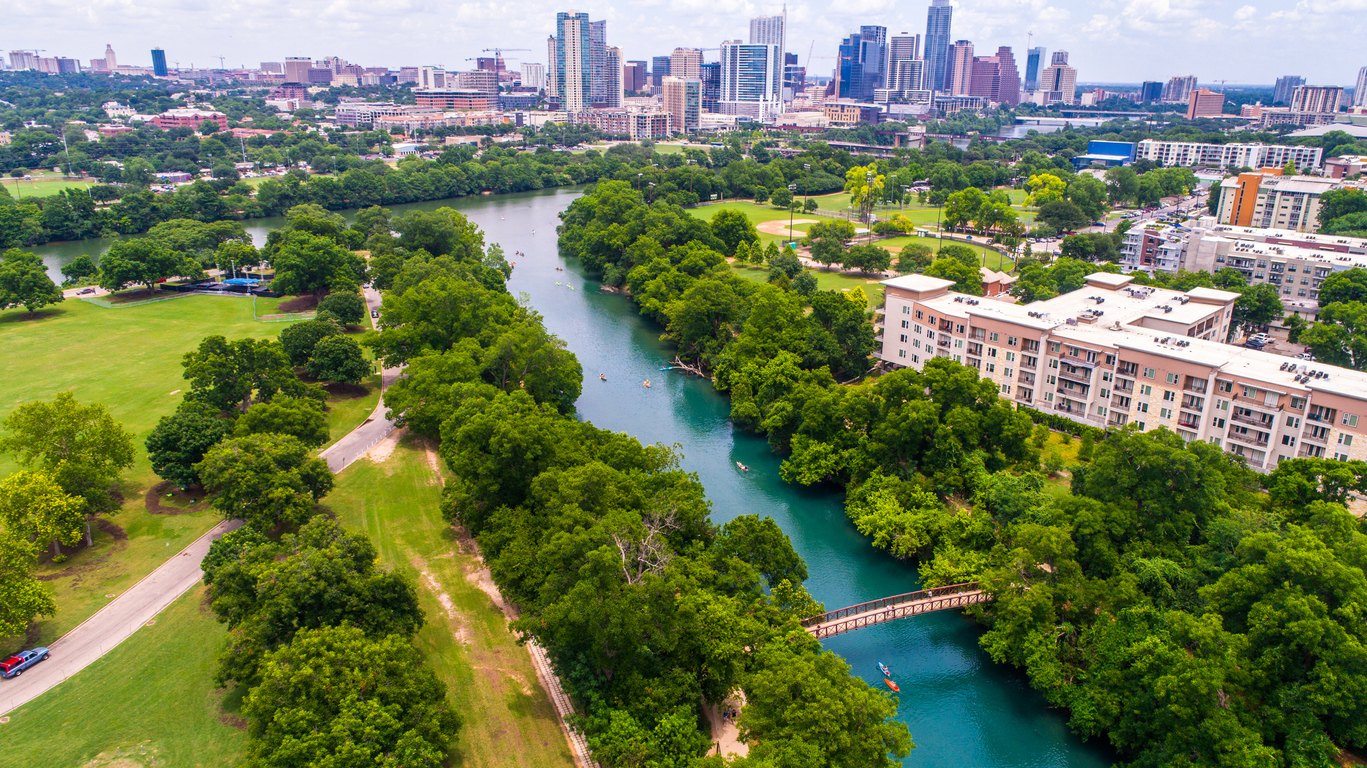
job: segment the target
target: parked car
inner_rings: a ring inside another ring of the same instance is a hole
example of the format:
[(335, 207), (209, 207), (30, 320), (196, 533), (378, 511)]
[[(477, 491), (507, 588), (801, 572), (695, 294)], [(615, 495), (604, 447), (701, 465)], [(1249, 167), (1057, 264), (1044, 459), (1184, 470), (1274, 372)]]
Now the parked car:
[(1273, 337), (1265, 333), (1258, 333), (1250, 336), (1248, 341), (1252, 343), (1257, 343), (1261, 345), (1265, 345), (1273, 342), (1274, 341)]
[(370, 316), (373, 318), (378, 318), (378, 310), (374, 309), (373, 308), (370, 312)]
[(19, 676), (24, 671), (49, 657), (49, 649), (45, 647), (40, 647), (20, 652), (0, 663), (0, 678), (11, 678)]
[(77, 295), (86, 295), (95, 293), (95, 288), (86, 288), (79, 291)]

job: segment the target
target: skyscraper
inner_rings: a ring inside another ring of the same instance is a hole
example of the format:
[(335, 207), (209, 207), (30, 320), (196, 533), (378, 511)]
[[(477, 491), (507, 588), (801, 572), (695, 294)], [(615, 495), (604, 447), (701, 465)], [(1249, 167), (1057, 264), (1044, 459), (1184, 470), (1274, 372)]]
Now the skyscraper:
[(716, 113), (720, 112), (721, 76), (721, 62), (706, 62), (701, 67), (701, 76), (702, 86), (700, 103), (702, 112)]
[(111, 71), (115, 70), (117, 66), (117, 57), (111, 45), (107, 43), (104, 58), (105, 64), (105, 68)]
[(624, 66), (623, 83), (624, 90), (638, 92), (645, 90), (646, 86), (646, 76), (648, 69), (648, 62), (639, 60), (630, 61)]
[(546, 79), (544, 65), (532, 62), (525, 62), (521, 64), (521, 86), (528, 88), (535, 88), (539, 90), (544, 88)]
[(665, 75), (662, 79), (663, 101), (665, 111), (670, 115), (671, 131), (679, 133), (686, 133), (696, 130), (700, 123), (699, 117), (701, 104), (702, 81), (697, 78), (683, 78)]
[(558, 86), (556, 73), (556, 69), (558, 58), (558, 43), (555, 35), (549, 35), (547, 41), (548, 50), (547, 63), (547, 74), (545, 81), (546, 96), (549, 98), (558, 98)]
[(652, 57), (650, 74), (651, 78), (651, 84), (658, 87), (662, 85), (662, 81), (663, 77), (670, 76), (671, 56), (656, 56)]
[(703, 59), (702, 50), (693, 48), (675, 48), (670, 57), (669, 75), (676, 77), (690, 79), (700, 79), (701, 74), (700, 69)]
[(932, 0), (927, 19), (927, 28), (924, 40), (926, 67), (927, 89), (943, 92), (947, 89), (948, 78), (950, 37), (951, 33), (952, 7), (949, 0)]
[(949, 63), (948, 76), (945, 90), (949, 95), (958, 96), (969, 96), (972, 86), (974, 55), (974, 48), (971, 41), (959, 40), (952, 44), (949, 50)]
[(1068, 65), (1068, 52), (1060, 50), (1053, 53), (1050, 66), (1042, 73), (1039, 89), (1044, 95), (1044, 104), (1059, 103), (1066, 105), (1073, 105), (1075, 100), (1076, 69)]
[(1191, 92), (1198, 88), (1198, 78), (1192, 74), (1187, 76), (1175, 76), (1169, 79), (1163, 90), (1162, 101), (1170, 103), (1187, 103)]
[(750, 19), (749, 44), (777, 45), (782, 53), (786, 51), (786, 7), (784, 15), (763, 16)]
[(914, 90), (922, 90), (924, 86), (924, 62), (920, 57), (920, 35), (905, 33), (890, 37), (888, 49), (888, 66), (886, 76), (886, 89), (903, 92)]
[(1272, 100), (1272, 104), (1289, 104), (1294, 89), (1306, 83), (1305, 79), (1301, 76), (1290, 75), (1276, 78)]
[(886, 27), (878, 26), (861, 26), (860, 31), (845, 38), (840, 45), (836, 72), (839, 88), (834, 94), (838, 97), (870, 102), (874, 97), (874, 90), (885, 88), (888, 52)]
[[(920, 58), (920, 36), (903, 32), (890, 38), (888, 50), (889, 54), (889, 63)], [(890, 64), (889, 71), (894, 68)]]
[(967, 95), (985, 98), (989, 101), (1005, 105), (1019, 104), (1020, 80), (1012, 49), (1006, 46), (1001, 46), (994, 56), (976, 57), (972, 60), (972, 74)]
[(1046, 50), (1043, 46), (1030, 48), (1027, 53), (1027, 62), (1024, 86), (1025, 92), (1034, 93), (1038, 87), (1039, 77)]
[(719, 111), (729, 114), (749, 115), (763, 121), (782, 111), (782, 90), (783, 52), (777, 44), (744, 44), (739, 41), (724, 41), (720, 49), (720, 88)]
[(1367, 65), (1359, 70), (1354, 90), (1353, 103), (1354, 107), (1362, 107), (1367, 106)]
[(607, 99), (606, 92), (607, 88), (606, 59), (606, 20), (590, 21), (590, 84), (591, 102), (595, 104), (604, 104)]
[(151, 51), (153, 65), (154, 75), (160, 77), (164, 77), (169, 75), (165, 54), (163, 49), (154, 47)]
[(605, 51), (605, 61), (602, 71), (603, 84), (602, 88), (603, 94), (602, 104), (607, 107), (621, 107), (623, 97), (623, 68), (622, 53), (619, 47), (607, 47)]
[(561, 109), (568, 112), (580, 112), (591, 106), (591, 59), (590, 22), (587, 13), (575, 12), (558, 12), (557, 17), (557, 29), (555, 75)]

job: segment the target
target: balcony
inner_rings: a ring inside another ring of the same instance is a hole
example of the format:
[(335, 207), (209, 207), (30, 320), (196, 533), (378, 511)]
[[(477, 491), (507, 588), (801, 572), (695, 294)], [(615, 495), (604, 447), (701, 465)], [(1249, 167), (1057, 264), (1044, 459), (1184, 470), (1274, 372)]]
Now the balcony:
[(941, 338), (936, 341), (938, 346), (946, 349), (951, 346), (951, 340), (946, 338)]
[(939, 330), (943, 332), (952, 332), (953, 328), (953, 323), (949, 321), (942, 320), (939, 325)]
[(1189, 395), (1184, 395), (1181, 405), (1181, 408), (1198, 412), (1204, 410), (1204, 398), (1193, 397)]
[(1179, 419), (1178, 426), (1187, 429), (1200, 431), (1200, 419), (1187, 419), (1185, 420)]
[(1060, 378), (1071, 380), (1090, 386), (1091, 382), (1090, 372), (1076, 371), (1071, 371), (1061, 368), (1058, 374)]
[(1297, 454), (1297, 458), (1322, 458), (1325, 453), (1325, 448), (1318, 446), (1310, 446), (1306, 445), (1301, 447)]
[(1127, 414), (1115, 413), (1113, 412), (1110, 416), (1108, 422), (1108, 426), (1122, 426), (1126, 424), (1129, 418)]
[(1037, 367), (1037, 357), (1022, 356), (1020, 360), (1020, 366), (1022, 369), (1035, 370)]
[(969, 342), (967, 354), (979, 357), (981, 357), (983, 348), (982, 344), (974, 342)]
[(1133, 381), (1117, 379), (1114, 384), (1114, 392), (1128, 395), (1134, 393), (1135, 385)]
[(1038, 341), (1032, 340), (1022, 340), (1021, 347), (1023, 352), (1038, 353), (1040, 345)]
[(1056, 392), (1067, 397), (1079, 400), (1085, 400), (1090, 396), (1086, 390), (1077, 388), (1065, 387), (1061, 385), (1056, 388)]
[(1134, 363), (1130, 363), (1122, 361), (1119, 364), (1117, 368), (1117, 375), (1132, 377), (1136, 377), (1138, 374), (1139, 366)]
[(1273, 419), (1268, 419), (1252, 414), (1242, 414), (1236, 411), (1230, 418), (1234, 421), (1256, 427), (1260, 429), (1269, 430), (1273, 429), (1275, 422)]
[(1259, 438), (1256, 434), (1239, 433), (1231, 431), (1227, 436), (1229, 440), (1234, 441), (1258, 448), (1266, 448), (1269, 444), (1266, 438)]
[(1194, 379), (1188, 378), (1183, 390), (1203, 395), (1207, 392), (1207, 382), (1204, 380)]
[(1018, 374), (1017, 379), (1018, 383), (1024, 385), (1033, 385), (1035, 382), (1035, 374), (1028, 372), (1022, 371)]
[(1234, 395), (1234, 401), (1239, 405), (1245, 407), (1258, 409), (1267, 412), (1276, 414), (1282, 412), (1283, 408), (1281, 405), (1269, 405), (1262, 401), (1250, 398), (1246, 398), (1239, 395)]
[(1302, 433), (1302, 440), (1308, 440), (1327, 445), (1329, 434), (1328, 428), (1319, 428), (1313, 427)]

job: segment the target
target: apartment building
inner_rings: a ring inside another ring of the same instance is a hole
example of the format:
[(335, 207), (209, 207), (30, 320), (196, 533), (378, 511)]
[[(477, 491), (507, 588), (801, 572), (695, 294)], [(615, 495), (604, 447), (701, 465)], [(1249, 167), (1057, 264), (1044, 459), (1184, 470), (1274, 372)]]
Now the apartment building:
[(1309, 231), (1317, 230), (1320, 198), (1323, 193), (1344, 186), (1342, 181), (1330, 178), (1302, 176), (1281, 176), (1279, 171), (1242, 173), (1221, 182), (1218, 218), (1221, 224)]
[(414, 95), (417, 108), (424, 110), (451, 111), (486, 111), (498, 107), (498, 98), (496, 94), (473, 90), (444, 89), (446, 90), (417, 91)]
[(209, 121), (217, 123), (220, 130), (226, 129), (228, 120), (226, 114), (215, 111), (209, 111), (187, 107), (169, 109), (153, 118), (151, 122), (159, 128), (166, 130), (174, 128), (187, 128), (198, 131), (204, 122)]
[(1215, 92), (1205, 88), (1200, 88), (1190, 92), (1186, 117), (1189, 121), (1202, 117), (1216, 117), (1222, 114), (1225, 97), (1223, 93)]
[(664, 138), (670, 135), (671, 115), (662, 111), (641, 111), (623, 108), (604, 108), (572, 113), (568, 115), (569, 123), (588, 125), (608, 134), (627, 135), (633, 140), (654, 139)]
[(662, 79), (663, 102), (665, 111), (671, 116), (671, 133), (689, 133), (698, 129), (701, 110), (702, 90), (702, 79), (671, 76)]
[(1228, 330), (1237, 293), (1204, 288), (1183, 292), (1132, 285), (1133, 276), (1094, 272), (1081, 289), (1038, 303), (1018, 305), (951, 292), (952, 281), (912, 274), (885, 281), (886, 305), (875, 317), (880, 359), (895, 366), (921, 369), (930, 358), (945, 357), (977, 369), (1008, 400), (1102, 428), (1136, 423), (1140, 431), (1167, 427), (1189, 441), (1203, 440), (1245, 458), (1251, 467), (1267, 472), (1283, 459), (1306, 456), (1355, 460), (1367, 458), (1367, 420), (1367, 373), (1289, 360), (1285, 357), (1221, 343)]
[(1254, 143), (1224, 144), (1213, 144), (1145, 139), (1137, 143), (1136, 159), (1147, 159), (1165, 167), (1175, 166), (1219, 168), (1239, 168), (1284, 167), (1288, 161), (1294, 162), (1298, 169), (1314, 168), (1320, 165), (1323, 149), (1316, 147), (1260, 144)]
[(359, 102), (344, 102), (337, 105), (333, 119), (339, 124), (355, 128), (373, 124), (376, 117), (385, 116), (397, 116), (413, 109), (391, 103)]

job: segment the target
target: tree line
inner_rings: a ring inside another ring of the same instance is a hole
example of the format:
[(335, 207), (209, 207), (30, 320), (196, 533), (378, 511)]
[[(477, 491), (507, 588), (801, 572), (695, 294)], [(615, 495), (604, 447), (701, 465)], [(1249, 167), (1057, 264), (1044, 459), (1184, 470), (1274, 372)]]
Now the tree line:
[[(1367, 585), (1363, 525), (1343, 508), (1350, 495), (1365, 490), (1365, 463), (1294, 459), (1262, 479), (1234, 455), (1163, 430), (1085, 433), (1065, 491), (1058, 488), (1065, 466), (1046, 426), (1037, 426), (973, 369), (936, 356), (919, 370), (899, 369), (863, 380), (874, 333), (861, 308), (849, 318), (871, 342), (834, 358), (819, 356), (816, 330), (830, 314), (817, 293), (804, 297), (780, 270), (768, 285), (747, 288), (709, 252), (749, 238), (743, 224), (719, 213), (710, 224), (646, 202), (627, 187), (601, 183), (564, 212), (560, 245), (607, 281), (623, 281), (643, 314), (662, 324), (684, 360), (694, 360), (731, 399), (734, 424), (766, 435), (788, 482), (844, 486), (847, 514), (875, 546), (918, 564), (924, 586), (980, 581), (997, 599), (972, 611), (988, 629), (980, 642), (996, 661), (1021, 666), (1053, 705), (1068, 709), (1072, 728), (1082, 736), (1108, 738), (1127, 766), (1331, 765), (1339, 749), (1367, 746), (1362, 720), (1367, 671), (1360, 648), (1367, 632), (1352, 606)], [(1095, 266), (1063, 258), (1055, 266), (1027, 265), (1020, 288), (1038, 298), (1068, 290)], [(1199, 277), (1238, 289), (1229, 275)]]

